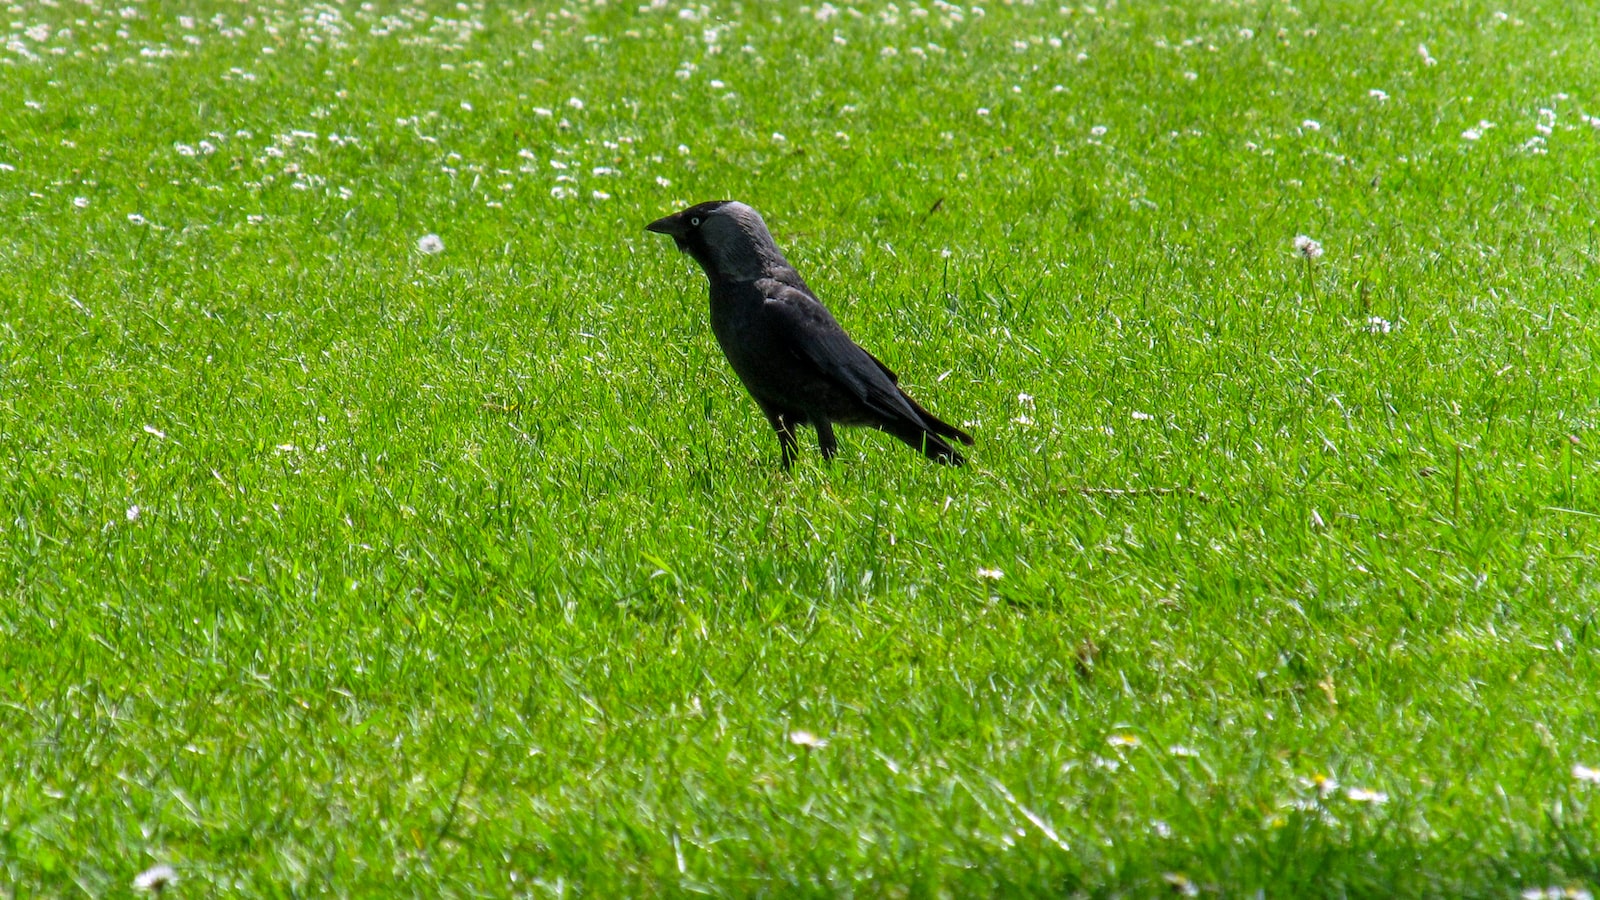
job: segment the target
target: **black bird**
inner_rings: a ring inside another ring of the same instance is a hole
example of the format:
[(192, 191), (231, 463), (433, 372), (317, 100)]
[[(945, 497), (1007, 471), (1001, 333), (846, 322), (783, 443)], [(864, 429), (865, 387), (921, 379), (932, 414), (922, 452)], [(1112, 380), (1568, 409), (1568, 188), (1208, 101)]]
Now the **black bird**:
[(678, 248), (695, 259), (709, 279), (711, 327), (730, 364), (778, 434), (784, 467), (789, 468), (798, 451), (796, 429), (806, 423), (816, 428), (822, 455), (829, 460), (838, 452), (833, 424), (873, 427), (889, 433), (935, 461), (960, 466), (965, 459), (946, 439), (973, 444), (969, 435), (932, 415), (898, 387), (896, 374), (852, 340), (783, 256), (756, 210), (737, 201), (709, 201), (647, 224), (647, 230), (672, 236)]

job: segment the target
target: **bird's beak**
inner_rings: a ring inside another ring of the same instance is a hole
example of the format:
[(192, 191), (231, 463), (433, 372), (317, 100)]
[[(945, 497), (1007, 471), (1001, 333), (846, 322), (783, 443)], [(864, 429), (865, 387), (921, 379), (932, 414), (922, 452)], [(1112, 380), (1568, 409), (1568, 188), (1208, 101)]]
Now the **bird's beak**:
[(677, 213), (656, 220), (645, 226), (646, 230), (651, 232), (669, 235), (675, 238), (682, 238), (684, 234), (682, 223), (681, 214)]

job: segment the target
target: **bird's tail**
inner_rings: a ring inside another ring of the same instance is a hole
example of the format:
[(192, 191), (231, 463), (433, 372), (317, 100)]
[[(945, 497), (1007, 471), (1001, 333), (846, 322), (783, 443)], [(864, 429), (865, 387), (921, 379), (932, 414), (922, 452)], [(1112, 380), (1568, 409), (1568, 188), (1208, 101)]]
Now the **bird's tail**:
[(939, 436), (956, 440), (966, 445), (973, 445), (974, 441), (969, 434), (939, 419), (902, 391), (901, 395), (921, 419), (922, 426), (928, 431)]
[(969, 445), (973, 440), (973, 436), (938, 418), (901, 392), (902, 396), (918, 417), (900, 416), (884, 422), (878, 427), (909, 444), (915, 450), (936, 463), (943, 463), (947, 466), (958, 466), (966, 462), (966, 458), (946, 441), (946, 436)]
[(947, 465), (958, 466), (965, 464), (963, 455), (938, 435), (909, 421), (902, 420), (877, 426), (936, 462)]

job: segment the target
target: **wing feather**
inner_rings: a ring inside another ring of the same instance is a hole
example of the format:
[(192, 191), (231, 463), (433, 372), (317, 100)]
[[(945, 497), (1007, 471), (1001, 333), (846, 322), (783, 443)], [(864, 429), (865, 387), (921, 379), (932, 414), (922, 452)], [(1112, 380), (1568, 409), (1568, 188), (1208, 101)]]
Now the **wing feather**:
[(805, 289), (770, 279), (757, 282), (765, 298), (764, 308), (777, 324), (776, 330), (797, 356), (810, 362), (825, 376), (857, 397), (873, 412), (887, 417), (907, 419), (920, 424), (921, 418), (907, 402), (897, 385), (897, 377), (893, 371), (853, 341), (823, 305)]

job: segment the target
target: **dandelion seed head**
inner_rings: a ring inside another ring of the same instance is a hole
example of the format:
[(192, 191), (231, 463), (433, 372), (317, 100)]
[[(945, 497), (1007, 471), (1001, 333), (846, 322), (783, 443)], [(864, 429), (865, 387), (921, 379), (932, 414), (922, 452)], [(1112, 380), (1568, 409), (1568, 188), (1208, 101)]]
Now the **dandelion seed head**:
[(178, 881), (177, 872), (169, 865), (162, 863), (153, 866), (136, 875), (131, 885), (135, 890), (149, 892), (160, 893), (170, 886)]
[(438, 234), (430, 233), (419, 238), (416, 244), (417, 251), (424, 255), (435, 255), (444, 252), (445, 246)]
[(1293, 247), (1296, 253), (1308, 260), (1316, 260), (1322, 257), (1324, 253), (1323, 247), (1319, 242), (1304, 234), (1299, 234), (1293, 240)]

